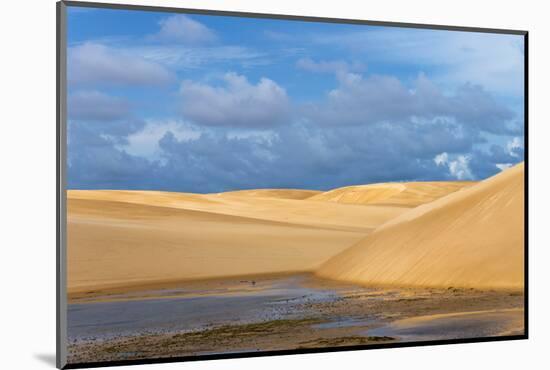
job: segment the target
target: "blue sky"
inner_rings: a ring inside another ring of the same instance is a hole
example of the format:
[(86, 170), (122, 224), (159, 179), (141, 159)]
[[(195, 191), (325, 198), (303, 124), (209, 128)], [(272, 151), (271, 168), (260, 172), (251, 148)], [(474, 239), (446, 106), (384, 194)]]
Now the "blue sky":
[(523, 102), (523, 36), (262, 19), (68, 7), (68, 187), (86, 189), (151, 189), (194, 192), (213, 192), (252, 188), (304, 188), (324, 190), (347, 185), (390, 181), (483, 179), (523, 160), (524, 111)]

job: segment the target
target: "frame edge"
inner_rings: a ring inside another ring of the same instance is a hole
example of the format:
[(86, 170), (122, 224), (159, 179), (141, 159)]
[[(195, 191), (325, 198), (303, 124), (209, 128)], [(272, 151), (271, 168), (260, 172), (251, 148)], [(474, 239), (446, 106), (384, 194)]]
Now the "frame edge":
[(390, 27), (411, 28), (452, 31), (473, 32), (523, 35), (527, 34), (528, 30), (501, 29), (470, 26), (462, 26), (435, 24), (413, 23), (393, 21), (381, 21), (365, 20), (346, 18), (336, 18), (316, 16), (305, 16), (285, 14), (263, 13), (205, 9), (163, 6), (147, 5), (136, 5), (124, 3), (116, 3), (69, 0), (61, 1), (67, 6), (90, 8), (149, 11), (172, 13), (178, 13), (221, 16), (273, 19), (329, 23), (352, 24)]
[(66, 29), (67, 23), (66, 10), (67, 4), (60, 0), (56, 5), (56, 173), (56, 226), (57, 230), (56, 237), (56, 351), (56, 367), (62, 370), (67, 364), (67, 310), (66, 287), (66, 182), (66, 113), (67, 109), (66, 104), (66, 89), (67, 71), (66, 52), (67, 48)]

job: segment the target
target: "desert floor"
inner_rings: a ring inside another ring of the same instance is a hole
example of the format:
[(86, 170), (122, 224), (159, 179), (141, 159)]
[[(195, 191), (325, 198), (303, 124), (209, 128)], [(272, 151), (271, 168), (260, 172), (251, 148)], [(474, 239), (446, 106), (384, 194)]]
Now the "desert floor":
[(103, 295), (75, 299), (69, 308), (69, 363), (80, 363), (153, 358), (197, 356), (213, 354), (364, 345), (389, 343), (485, 337), (523, 334), (523, 292), (446, 288), (373, 288), (318, 278), (311, 274), (284, 274), (231, 279), (227, 278), (185, 282), (163, 290), (134, 291), (129, 293), (113, 292)]

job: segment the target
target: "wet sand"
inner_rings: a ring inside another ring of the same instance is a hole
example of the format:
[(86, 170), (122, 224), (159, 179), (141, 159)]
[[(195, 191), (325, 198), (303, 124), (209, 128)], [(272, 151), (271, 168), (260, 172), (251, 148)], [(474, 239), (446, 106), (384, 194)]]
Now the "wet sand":
[(319, 278), (309, 274), (274, 274), (176, 283), (162, 289), (157, 285), (145, 290), (121, 291), (106, 291), (71, 297), (68, 314), (69, 322), (69, 363), (203, 355), (215, 353), (230, 353), (376, 344), (384, 343), (523, 334), (523, 293), (519, 291), (486, 291), (448, 287), (444, 289), (400, 288), (372, 288)]

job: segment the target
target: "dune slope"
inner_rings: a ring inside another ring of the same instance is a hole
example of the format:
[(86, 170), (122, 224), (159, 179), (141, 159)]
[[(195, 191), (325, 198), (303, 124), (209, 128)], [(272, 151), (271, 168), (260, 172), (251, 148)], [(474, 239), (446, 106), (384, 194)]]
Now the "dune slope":
[(381, 226), (358, 243), (324, 263), (317, 272), (321, 276), (367, 284), (441, 286), (518, 289), (523, 288), (524, 244), (524, 165), (522, 163), (491, 178), (472, 186), (411, 210)]
[(95, 190), (68, 190), (68, 199), (104, 200), (155, 206), (163, 206), (180, 209), (200, 211), (266, 220), (353, 231), (367, 232), (387, 221), (401, 214), (406, 210), (401, 207), (391, 206), (362, 206), (325, 202), (319, 202), (304, 200), (258, 197), (232, 193), (208, 194), (176, 193), (171, 192), (147, 191)]
[(169, 207), (119, 202), (110, 200), (76, 199), (68, 198), (68, 292), (72, 293), (126, 286), (224, 276), (295, 271), (306, 271), (315, 269), (324, 261), (363, 238), (366, 233), (325, 229), (317, 227)]
[(307, 199), (348, 204), (379, 205), (385, 205), (409, 207), (415, 207), (422, 204), (427, 203), (474, 184), (474, 182), (463, 181), (445, 182), (416, 182), (394, 183), (385, 183), (344, 187), (335, 189), (322, 193), (314, 195)]
[(254, 189), (250, 190), (245, 190), (233, 191), (222, 193), (216, 193), (222, 196), (233, 195), (237, 195), (249, 197), (276, 198), (281, 199), (291, 199), (300, 200), (309, 198), (322, 192), (320, 191), (313, 190), (293, 189)]

